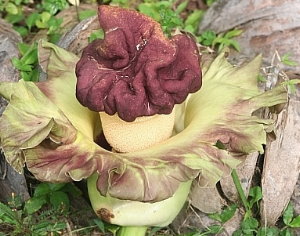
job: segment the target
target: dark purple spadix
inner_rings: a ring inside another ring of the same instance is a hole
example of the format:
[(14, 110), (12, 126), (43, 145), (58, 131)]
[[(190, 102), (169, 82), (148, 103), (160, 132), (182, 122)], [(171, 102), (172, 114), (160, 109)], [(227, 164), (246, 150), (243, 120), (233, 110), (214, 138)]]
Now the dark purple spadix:
[(171, 113), (175, 104), (183, 103), (189, 93), (195, 92), (201, 88), (201, 77), (200, 58), (196, 43), (188, 34), (178, 34), (169, 39), (164, 36), (159, 24), (150, 18), (135, 11), (111, 6), (100, 6), (98, 13), (100, 24), (105, 33), (105, 38), (101, 40), (96, 40), (89, 44), (83, 51), (81, 58), (76, 66), (77, 83), (76, 96), (80, 103), (92, 110), (98, 112), (103, 111), (111, 115), (118, 113), (119, 117), (126, 121), (134, 121), (137, 117)]

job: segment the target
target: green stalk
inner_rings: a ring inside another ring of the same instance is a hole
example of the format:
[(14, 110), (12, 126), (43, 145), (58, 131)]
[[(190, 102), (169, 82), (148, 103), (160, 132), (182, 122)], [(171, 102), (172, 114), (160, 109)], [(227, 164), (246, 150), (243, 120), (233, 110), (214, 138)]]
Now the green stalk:
[(231, 175), (236, 188), (239, 195), (244, 206), (246, 210), (247, 214), (250, 214), (249, 217), (251, 214), (251, 208), (250, 210), (249, 205), (245, 194), (240, 182), (239, 178), (235, 169), (233, 169)]
[(143, 226), (124, 226), (120, 228), (117, 233), (117, 236), (145, 236), (146, 234), (147, 228), (149, 227)]

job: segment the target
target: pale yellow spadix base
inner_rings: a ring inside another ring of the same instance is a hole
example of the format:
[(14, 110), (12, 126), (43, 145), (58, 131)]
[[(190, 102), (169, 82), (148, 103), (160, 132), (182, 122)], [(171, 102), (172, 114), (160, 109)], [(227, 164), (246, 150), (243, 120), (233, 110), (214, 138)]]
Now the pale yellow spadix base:
[(103, 112), (99, 112), (105, 138), (108, 142), (116, 151), (124, 153), (137, 151), (142, 150), (149, 147), (161, 142), (169, 138), (172, 134), (173, 129), (175, 120), (175, 108), (172, 113), (167, 115), (159, 115), (140, 117), (136, 118), (136, 120), (132, 122), (126, 122), (121, 119), (116, 115), (111, 116)]
[(95, 212), (99, 212), (103, 208), (107, 212), (112, 216), (109, 220), (110, 223), (115, 224), (122, 226), (156, 226), (163, 227), (169, 225), (174, 219), (176, 217), (186, 201), (189, 191), (191, 185), (191, 181), (181, 183), (179, 187), (175, 193), (172, 197), (162, 201), (154, 203), (145, 203), (136, 201), (122, 200), (110, 197), (111, 196), (104, 197), (99, 193), (96, 187), (96, 183), (98, 175), (95, 174), (88, 178), (88, 188), (90, 200), (93, 208)]

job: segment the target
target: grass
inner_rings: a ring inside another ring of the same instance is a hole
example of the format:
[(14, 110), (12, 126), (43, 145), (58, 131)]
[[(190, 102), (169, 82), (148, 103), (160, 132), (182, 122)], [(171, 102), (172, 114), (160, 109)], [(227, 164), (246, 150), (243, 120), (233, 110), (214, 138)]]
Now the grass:
[[(35, 235), (39, 236), (46, 235), (61, 235), (65, 234), (82, 235), (89, 235), (95, 230), (103, 235), (107, 234), (107, 228), (104, 223), (93, 214), (91, 209), (81, 196), (83, 194), (73, 183), (63, 184), (40, 183), (35, 188), (33, 196), (28, 201), (24, 202), (17, 196), (12, 195), (12, 197), (7, 204), (0, 203), (0, 235), (7, 235), (12, 236), (16, 235), (29, 236)], [(86, 222), (81, 226), (80, 219), (82, 216), (86, 217)], [(78, 207), (78, 204), (74, 205), (79, 202), (82, 207)]]

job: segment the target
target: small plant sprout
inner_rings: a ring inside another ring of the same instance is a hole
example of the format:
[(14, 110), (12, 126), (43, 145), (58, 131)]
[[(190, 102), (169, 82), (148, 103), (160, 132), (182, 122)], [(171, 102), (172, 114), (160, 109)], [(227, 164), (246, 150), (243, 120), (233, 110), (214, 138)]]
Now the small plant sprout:
[[(172, 222), (184, 204), (190, 191), (191, 182), (200, 175), (214, 184), (244, 160), (247, 154), (257, 151), (263, 152), (263, 146), (266, 142), (266, 132), (270, 131), (275, 121), (254, 116), (253, 112), (260, 108), (285, 103), (287, 99), (286, 87), (282, 84), (270, 91), (262, 92), (257, 88), (257, 79), (261, 63), (261, 56), (257, 57), (243, 67), (233, 67), (225, 58), (229, 51), (224, 50), (211, 62), (205, 61), (201, 63), (199, 53), (193, 38), (188, 34), (181, 33), (168, 38), (164, 34), (158, 23), (149, 17), (131, 10), (103, 5), (99, 7), (99, 20), (104, 32), (104, 38), (92, 41), (84, 50), (81, 58), (48, 42), (41, 41), (38, 46), (38, 54), (41, 67), (48, 75), (47, 81), (34, 83), (21, 80), (17, 83), (0, 82), (0, 94), (10, 102), (0, 119), (0, 135), (1, 145), (8, 162), (21, 173), (25, 164), (29, 170), (38, 180), (52, 182), (66, 182), (87, 179), (90, 199), (95, 212), (103, 220), (120, 226), (119, 236), (144, 236), (148, 226), (165, 226)], [(104, 147), (100, 142), (104, 136), (114, 150)], [(221, 149), (215, 145), (219, 140), (225, 147)]]
[(282, 55), (281, 60), (282, 63), (289, 66), (297, 66), (298, 64), (297, 62), (291, 59), (291, 54), (289, 53), (285, 53), (287, 54)]
[[(22, 235), (29, 236), (33, 235), (44, 236), (51, 234), (52, 235), (60, 235), (61, 231), (66, 231), (67, 224), (65, 217), (69, 215), (70, 209), (69, 196), (76, 197), (82, 192), (72, 184), (60, 183), (56, 184), (48, 183), (39, 183), (36, 187), (32, 197), (24, 203), (19, 196), (13, 194), (7, 205), (0, 202), (0, 222), (1, 228), (0, 235)], [(2, 232), (4, 225), (11, 227), (4, 228), (4, 234)]]
[[(242, 236), (246, 235), (253, 236), (251, 235), (263, 236), (270, 235), (289, 236), (293, 236), (293, 228), (300, 228), (300, 216), (294, 216), (294, 210), (292, 205), (290, 202), (283, 213), (282, 218), (284, 226), (280, 228), (276, 226), (261, 225), (256, 216), (259, 211), (259, 203), (262, 199), (262, 190), (260, 186), (255, 186), (250, 189), (249, 193), (247, 198), (241, 186), (241, 184), (236, 171), (234, 169), (232, 172), (232, 177), (237, 190), (239, 194), (240, 198), (245, 210), (244, 217), (239, 229), (232, 233), (233, 236)], [(221, 216), (220, 218), (219, 214), (213, 214), (212, 218), (220, 221)]]
[(214, 48), (217, 48), (219, 52), (225, 47), (233, 47), (236, 51), (240, 51), (240, 47), (237, 41), (233, 39), (234, 37), (239, 36), (242, 32), (242, 30), (235, 29), (225, 33), (221, 33), (217, 35), (216, 33), (210, 30), (204, 31), (201, 35), (197, 37), (198, 42), (206, 46), (210, 46)]

